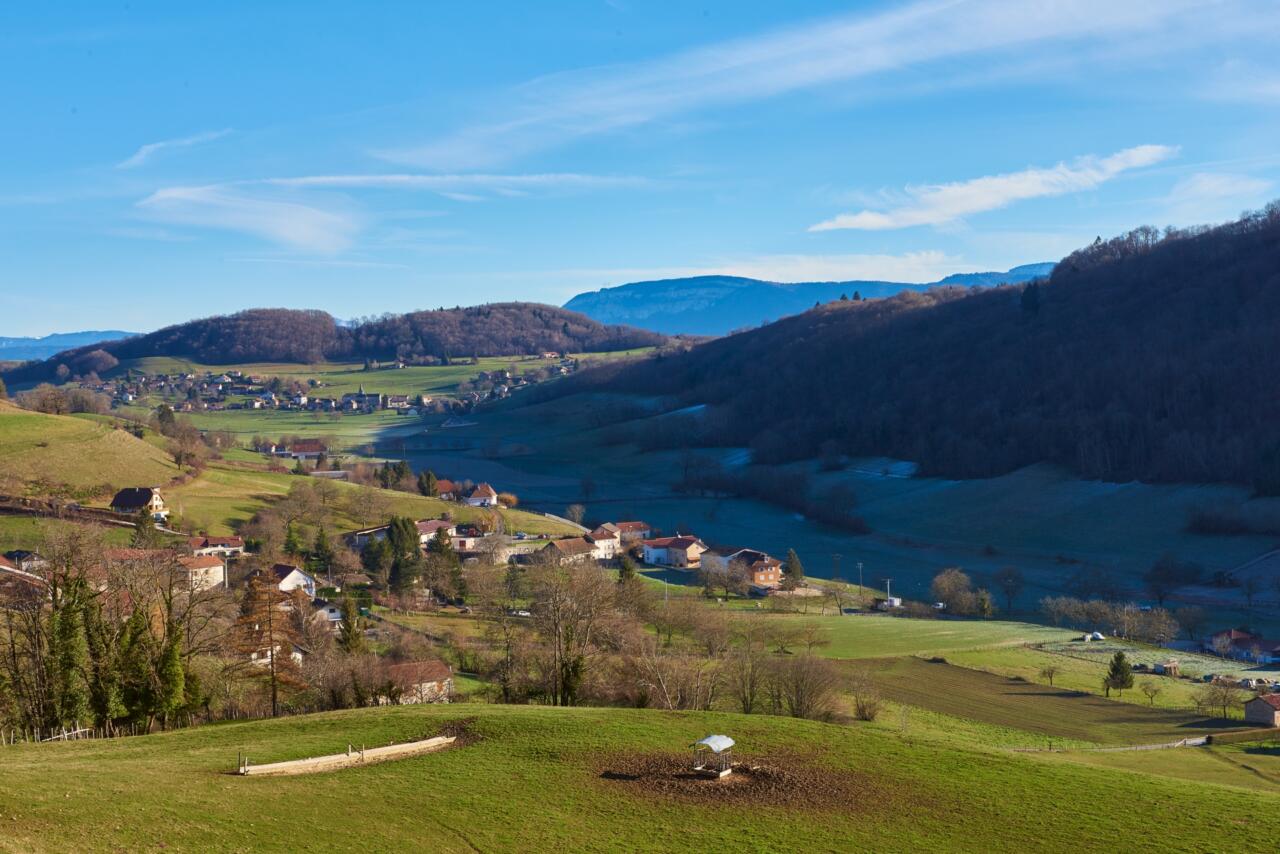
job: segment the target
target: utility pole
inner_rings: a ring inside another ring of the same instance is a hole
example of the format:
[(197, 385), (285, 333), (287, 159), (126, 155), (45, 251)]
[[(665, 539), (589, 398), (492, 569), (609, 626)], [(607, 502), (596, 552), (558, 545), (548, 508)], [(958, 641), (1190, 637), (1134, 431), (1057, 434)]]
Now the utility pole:
[(860, 607), (865, 607), (865, 589), (863, 583), (863, 563), (860, 561), (857, 562), (859, 595), (859, 601)]
[(886, 600), (892, 600), (891, 592), (891, 588), (892, 578), (885, 578), (886, 586)]
[(843, 555), (839, 553), (832, 553), (833, 567), (832, 581), (840, 581), (840, 562)]

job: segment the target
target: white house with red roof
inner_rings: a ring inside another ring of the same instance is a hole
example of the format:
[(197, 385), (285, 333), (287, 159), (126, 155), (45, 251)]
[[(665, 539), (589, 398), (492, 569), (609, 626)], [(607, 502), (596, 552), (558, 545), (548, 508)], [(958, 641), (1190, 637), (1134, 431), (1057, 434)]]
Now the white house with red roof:
[(466, 502), (469, 506), (478, 507), (490, 507), (497, 506), (498, 503), (496, 491), (487, 483), (479, 483), (467, 497)]
[(614, 560), (621, 550), (621, 538), (617, 527), (611, 523), (605, 523), (586, 535), (586, 539), (594, 545), (594, 557), (598, 560)]
[(701, 557), (709, 548), (696, 537), (689, 535), (677, 535), (677, 536), (646, 540), (642, 544), (644, 562), (653, 565), (689, 569), (700, 567)]
[(419, 534), (421, 548), (426, 548), (433, 539), (437, 536), (440, 531), (444, 531), (446, 537), (453, 538), (457, 533), (456, 524), (448, 520), (437, 519), (419, 520), (415, 523)]

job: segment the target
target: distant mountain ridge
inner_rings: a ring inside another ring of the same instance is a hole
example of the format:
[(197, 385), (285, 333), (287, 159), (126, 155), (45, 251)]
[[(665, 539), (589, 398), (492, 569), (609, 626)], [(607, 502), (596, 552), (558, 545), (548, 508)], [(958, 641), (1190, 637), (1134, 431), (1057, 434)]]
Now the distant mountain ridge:
[(55, 333), (40, 337), (10, 337), (0, 336), (0, 361), (21, 361), (45, 359), (65, 350), (106, 341), (123, 339), (136, 336), (140, 333), (115, 330), (88, 330), (68, 333)]
[(3, 374), (8, 383), (27, 383), (107, 372), (124, 360), (166, 356), (183, 357), (210, 364), (258, 362), (315, 363), (329, 361), (372, 359), (426, 363), (455, 357), (520, 355), (547, 352), (583, 352), (616, 351), (664, 344), (666, 337), (650, 331), (600, 323), (581, 314), (553, 306), (530, 303), (497, 303), (386, 316), (344, 326), (326, 312), (314, 310), (258, 309), (194, 320), (123, 340), (97, 342), (65, 350), (44, 361), (21, 366)]
[(937, 282), (921, 284), (868, 280), (782, 283), (744, 277), (715, 275), (637, 282), (576, 295), (565, 304), (565, 309), (580, 312), (602, 323), (625, 324), (666, 334), (721, 335), (803, 312), (814, 305), (860, 294), (864, 298), (885, 298), (904, 291), (924, 291), (937, 286), (982, 287), (1000, 284), (1017, 284), (1050, 275), (1055, 264), (1046, 262), (1017, 266), (1008, 271), (953, 274)]

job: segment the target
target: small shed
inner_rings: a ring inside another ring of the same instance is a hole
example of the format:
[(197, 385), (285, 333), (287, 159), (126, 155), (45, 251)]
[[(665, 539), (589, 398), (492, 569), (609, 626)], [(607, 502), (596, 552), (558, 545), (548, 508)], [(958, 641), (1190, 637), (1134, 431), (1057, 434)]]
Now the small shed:
[(691, 745), (694, 753), (693, 762), (693, 770), (704, 775), (720, 778), (729, 775), (732, 771), (734, 740), (726, 735), (711, 735)]
[(1170, 658), (1165, 661), (1155, 665), (1153, 669), (1156, 674), (1172, 677), (1176, 677), (1180, 676), (1180, 664), (1177, 658)]

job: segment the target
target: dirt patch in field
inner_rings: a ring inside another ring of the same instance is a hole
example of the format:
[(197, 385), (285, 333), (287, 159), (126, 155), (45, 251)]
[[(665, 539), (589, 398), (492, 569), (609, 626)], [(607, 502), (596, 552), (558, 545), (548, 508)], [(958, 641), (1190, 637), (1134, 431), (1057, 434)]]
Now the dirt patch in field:
[(472, 726), (477, 719), (473, 716), (449, 722), (430, 735), (451, 736), (456, 739), (451, 746), (455, 748), (468, 746), (481, 740), (482, 736), (473, 730)]
[(834, 808), (855, 809), (881, 799), (869, 776), (850, 771), (833, 770), (805, 757), (789, 755), (765, 757), (734, 763), (732, 774), (722, 778), (711, 778), (692, 771), (688, 755), (640, 754), (614, 756), (602, 766), (599, 776), (602, 781), (642, 793), (707, 804), (750, 804), (780, 807), (818, 809)]

